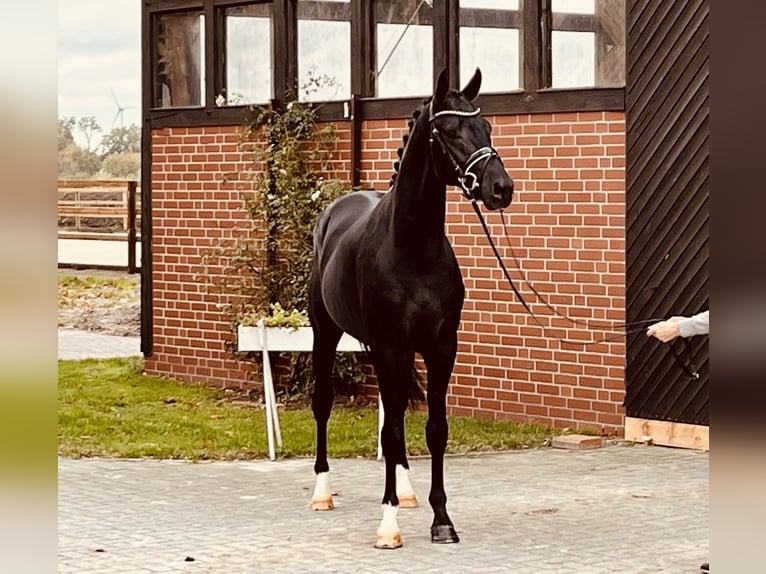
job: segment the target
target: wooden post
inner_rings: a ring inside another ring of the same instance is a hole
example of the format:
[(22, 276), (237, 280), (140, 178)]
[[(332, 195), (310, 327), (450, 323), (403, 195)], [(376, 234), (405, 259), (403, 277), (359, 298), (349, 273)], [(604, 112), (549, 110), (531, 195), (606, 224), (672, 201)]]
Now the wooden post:
[(358, 188), (361, 182), (361, 146), (362, 142), (361, 133), (361, 118), (359, 117), (360, 105), (357, 94), (352, 94), (349, 104), (349, 111), (351, 126), (351, 165), (350, 176), (352, 188)]
[(127, 189), (127, 234), (128, 256), (128, 265), (127, 270), (129, 274), (136, 273), (137, 268), (136, 263), (136, 193), (137, 181), (129, 181)]

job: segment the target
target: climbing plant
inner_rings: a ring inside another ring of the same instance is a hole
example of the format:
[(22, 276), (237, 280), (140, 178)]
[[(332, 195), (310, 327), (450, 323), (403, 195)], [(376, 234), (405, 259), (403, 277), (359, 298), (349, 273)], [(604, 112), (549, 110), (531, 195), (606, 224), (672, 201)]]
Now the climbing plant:
[[(295, 318), (305, 314), (308, 307), (308, 290), (313, 254), (313, 229), (318, 216), (330, 203), (348, 189), (340, 179), (332, 177), (338, 142), (338, 136), (334, 124), (316, 122), (317, 107), (309, 103), (293, 102), (283, 107), (273, 105), (253, 107), (251, 116), (241, 129), (240, 147), (251, 160), (246, 177), (253, 181), (254, 193), (245, 195), (243, 207), (252, 223), (250, 229), (231, 239), (219, 241), (206, 256), (206, 261), (224, 268), (224, 272), (213, 279), (215, 291), (225, 295), (220, 309), (233, 324), (253, 325), (262, 317), (268, 325), (278, 326), (282, 317), (290, 317), (285, 326), (296, 326)], [(366, 379), (353, 353), (341, 353), (335, 363), (338, 392), (353, 394), (355, 385)], [(303, 393), (311, 380), (310, 354), (292, 352), (289, 356), (289, 389), (292, 394)]]

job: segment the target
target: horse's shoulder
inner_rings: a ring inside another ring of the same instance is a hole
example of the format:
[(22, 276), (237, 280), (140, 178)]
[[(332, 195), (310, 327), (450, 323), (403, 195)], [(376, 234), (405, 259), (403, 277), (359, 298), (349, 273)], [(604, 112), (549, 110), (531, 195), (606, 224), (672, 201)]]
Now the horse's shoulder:
[(360, 190), (347, 193), (334, 200), (328, 207), (325, 212), (325, 217), (336, 217), (343, 213), (353, 213), (358, 215), (372, 210), (377, 205), (384, 194), (375, 190)]

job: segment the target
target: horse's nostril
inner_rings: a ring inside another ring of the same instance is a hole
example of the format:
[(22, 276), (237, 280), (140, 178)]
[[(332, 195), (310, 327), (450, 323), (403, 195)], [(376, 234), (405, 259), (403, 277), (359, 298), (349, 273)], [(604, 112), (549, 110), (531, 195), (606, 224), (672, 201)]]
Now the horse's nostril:
[(493, 194), (495, 198), (501, 198), (512, 195), (514, 190), (513, 187), (513, 183), (507, 184), (499, 182), (495, 182), (493, 186)]

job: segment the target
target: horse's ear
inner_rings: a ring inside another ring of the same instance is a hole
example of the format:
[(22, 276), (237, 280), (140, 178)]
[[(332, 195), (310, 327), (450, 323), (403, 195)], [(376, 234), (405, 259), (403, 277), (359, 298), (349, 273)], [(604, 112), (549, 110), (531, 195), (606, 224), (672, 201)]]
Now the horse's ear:
[(435, 102), (441, 102), (445, 98), (449, 88), (449, 82), (447, 69), (446, 67), (441, 70), (437, 79), (436, 86), (434, 93), (434, 98), (433, 98)]
[(475, 72), (473, 76), (462, 90), (463, 95), (470, 101), (475, 100), (479, 93), (482, 77), (480, 69), (477, 67)]

